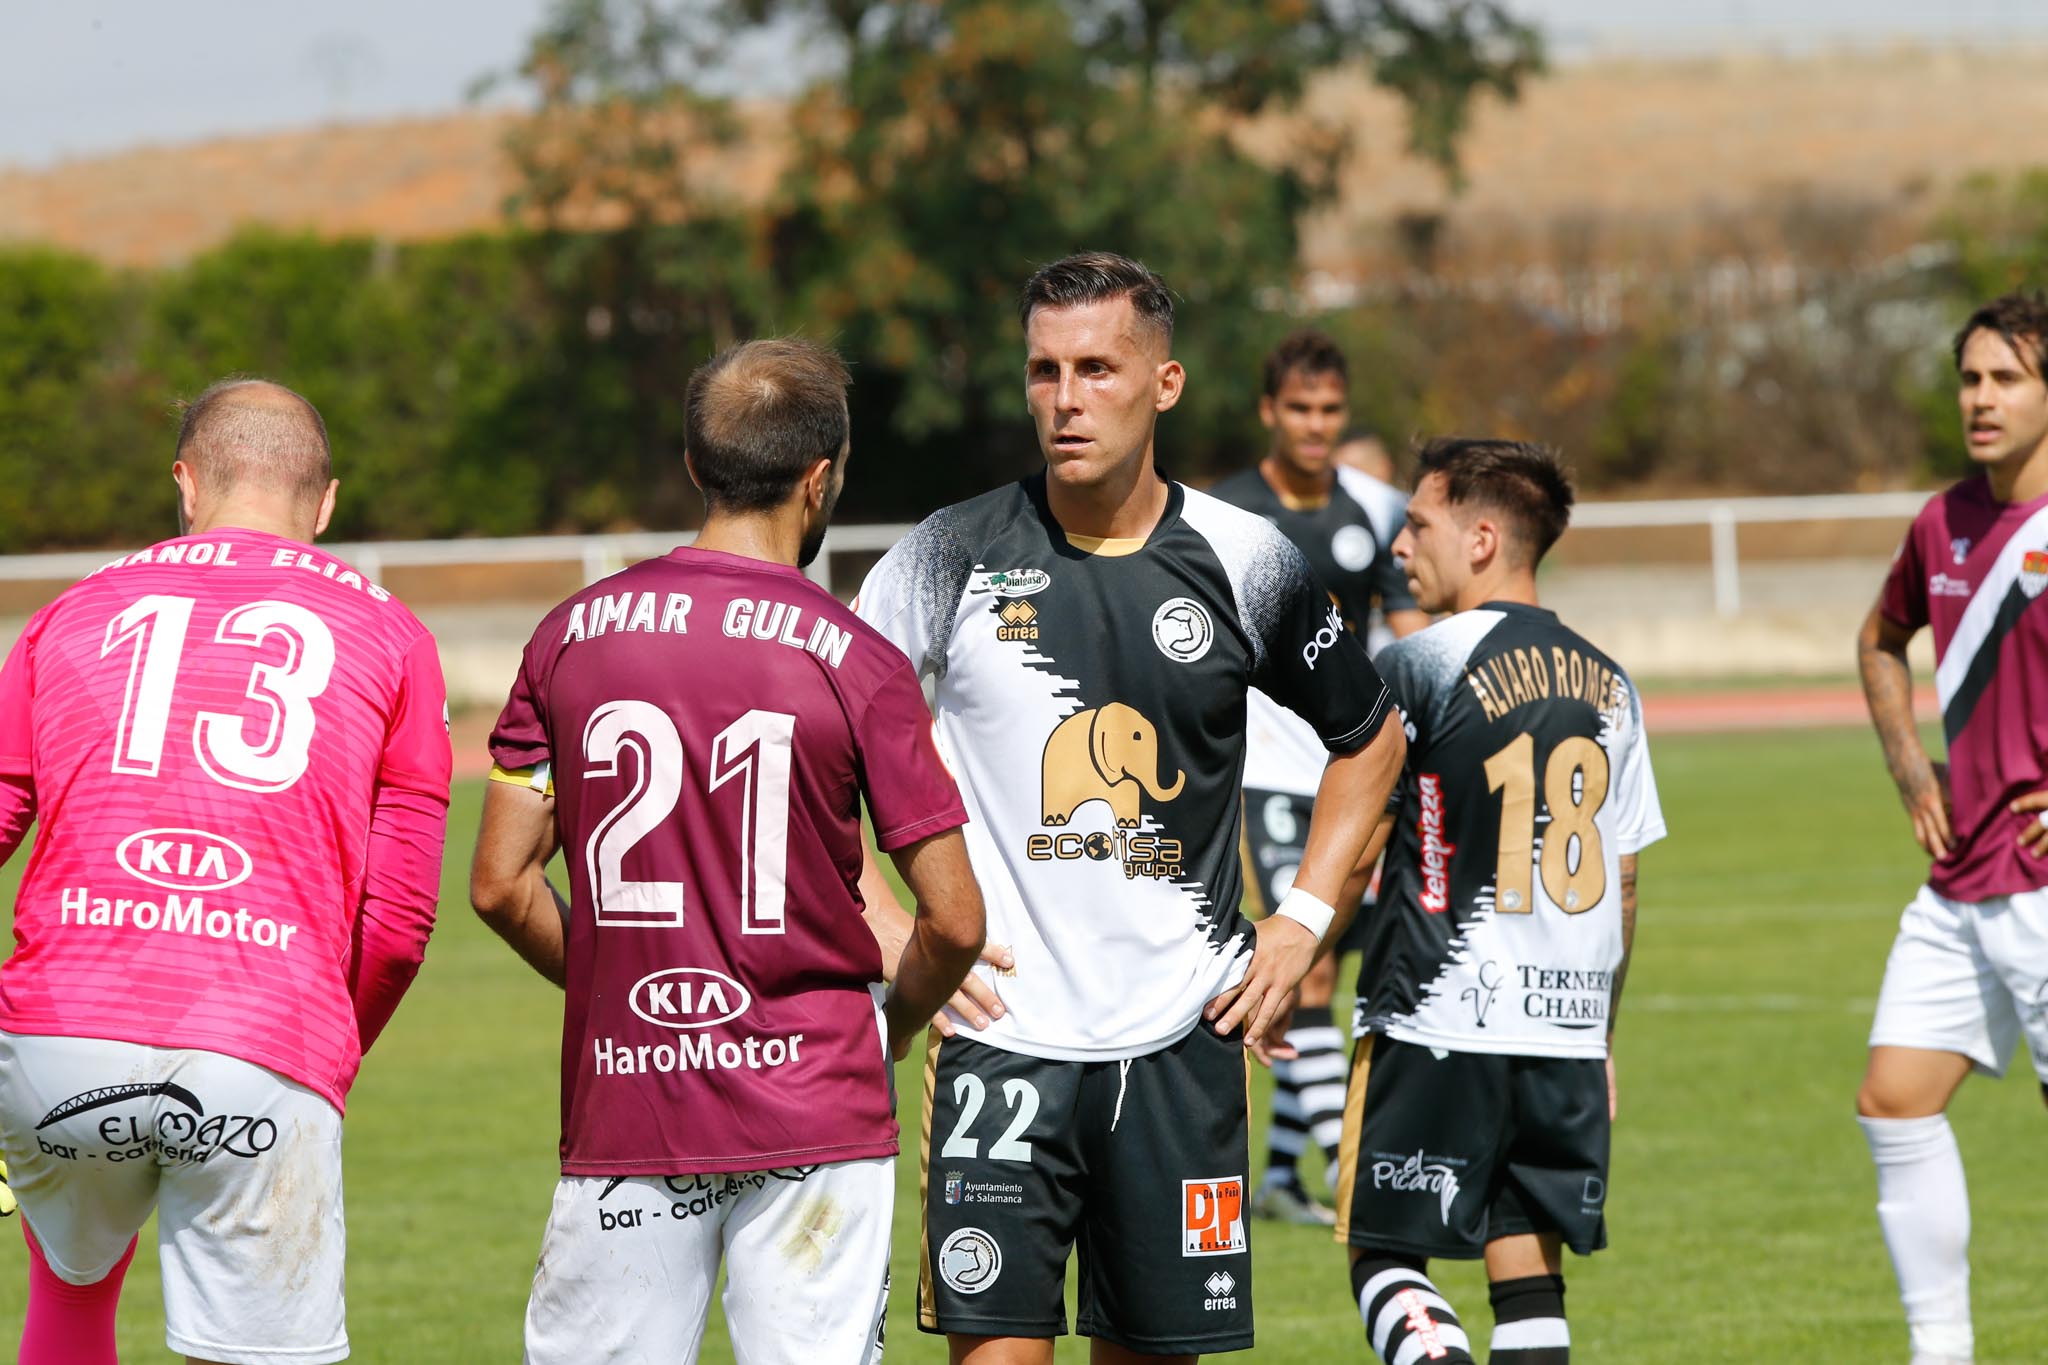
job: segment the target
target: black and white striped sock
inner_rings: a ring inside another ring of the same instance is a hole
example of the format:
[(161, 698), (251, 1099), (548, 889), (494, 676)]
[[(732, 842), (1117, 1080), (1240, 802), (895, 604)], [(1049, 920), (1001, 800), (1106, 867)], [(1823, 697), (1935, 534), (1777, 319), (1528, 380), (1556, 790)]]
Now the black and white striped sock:
[(1328, 1006), (1298, 1008), (1284, 1041), (1298, 1052), (1297, 1058), (1273, 1063), (1275, 1087), (1272, 1120), (1268, 1135), (1267, 1180), (1272, 1183), (1298, 1184), (1297, 1163), (1311, 1138), (1322, 1148), (1333, 1183), (1341, 1132), (1347, 1067), (1340, 1035)]
[(1388, 1365), (1474, 1365), (1469, 1339), (1449, 1305), (1424, 1272), (1421, 1260), (1368, 1253), (1351, 1264), (1352, 1287), (1372, 1350)]
[(1570, 1365), (1570, 1335), (1564, 1307), (1564, 1282), (1562, 1276), (1544, 1275), (1494, 1282), (1489, 1289), (1495, 1320), (1490, 1346), (1489, 1365)]

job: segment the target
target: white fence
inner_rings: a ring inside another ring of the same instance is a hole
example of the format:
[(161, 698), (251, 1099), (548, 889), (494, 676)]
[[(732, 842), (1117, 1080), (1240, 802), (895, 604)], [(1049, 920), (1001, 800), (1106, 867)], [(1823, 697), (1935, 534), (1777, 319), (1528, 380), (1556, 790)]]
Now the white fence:
[[(1926, 493), (1902, 493), (1585, 503), (1574, 509), (1573, 527), (1614, 530), (1705, 526), (1709, 532), (1715, 614), (1732, 618), (1742, 610), (1737, 529), (1747, 524), (1909, 520), (1926, 500)], [(397, 541), (324, 544), (324, 549), (375, 579), (390, 569), (499, 564), (576, 563), (588, 583), (633, 561), (658, 555), (692, 539), (685, 531), (429, 541)], [(117, 558), (116, 552), (97, 551), (0, 557), (0, 581), (66, 584)], [(830, 588), (835, 555), (883, 552), (910, 529), (905, 525), (844, 525), (831, 530), (809, 576)]]

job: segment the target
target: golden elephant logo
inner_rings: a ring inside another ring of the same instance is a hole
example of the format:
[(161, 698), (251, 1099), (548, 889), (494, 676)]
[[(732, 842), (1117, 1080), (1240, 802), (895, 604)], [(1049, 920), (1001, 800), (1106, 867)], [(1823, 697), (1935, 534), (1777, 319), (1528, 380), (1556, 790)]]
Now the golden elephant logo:
[(1162, 802), (1172, 802), (1184, 788), (1185, 772), (1177, 769), (1169, 786), (1159, 782), (1160, 759), (1157, 729), (1139, 711), (1123, 703), (1109, 703), (1099, 708), (1083, 710), (1065, 718), (1048, 737), (1043, 754), (1043, 825), (1066, 825), (1080, 806), (1096, 798), (1108, 802), (1120, 827), (1136, 828), (1140, 822), (1142, 793)]

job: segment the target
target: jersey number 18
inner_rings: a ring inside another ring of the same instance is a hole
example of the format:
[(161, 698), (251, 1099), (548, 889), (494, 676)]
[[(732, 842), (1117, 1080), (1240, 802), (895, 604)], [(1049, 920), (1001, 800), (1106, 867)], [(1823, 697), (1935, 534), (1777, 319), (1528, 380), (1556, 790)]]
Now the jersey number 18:
[[(1540, 868), (1544, 889), (1551, 902), (1570, 914), (1583, 913), (1600, 903), (1606, 891), (1604, 858), (1596, 817), (1608, 794), (1610, 773), (1607, 754), (1593, 739), (1573, 735), (1554, 746), (1543, 769), (1543, 796), (1549, 820), (1543, 843)], [(1531, 913), (1534, 870), (1536, 764), (1534, 738), (1525, 732), (1485, 762), (1490, 791), (1503, 793), (1497, 860), (1495, 905), (1498, 913)]]

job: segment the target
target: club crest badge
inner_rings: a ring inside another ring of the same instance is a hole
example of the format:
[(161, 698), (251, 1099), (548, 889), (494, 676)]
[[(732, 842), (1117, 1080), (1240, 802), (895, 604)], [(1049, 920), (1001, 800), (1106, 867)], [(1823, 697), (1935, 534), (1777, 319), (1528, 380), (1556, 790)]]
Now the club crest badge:
[(2048, 550), (2027, 551), (2023, 558), (2019, 575), (2019, 585), (2024, 594), (2031, 599), (2039, 596), (2048, 585)]
[(1961, 567), (1966, 561), (1973, 543), (1970, 537), (1959, 537), (1951, 540), (1950, 547), (1953, 564)]

